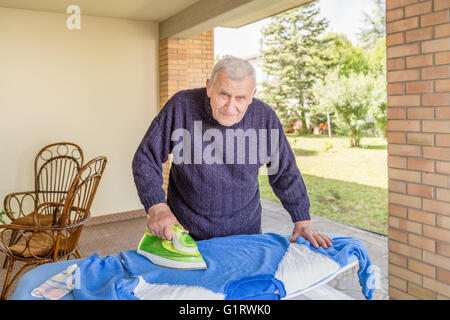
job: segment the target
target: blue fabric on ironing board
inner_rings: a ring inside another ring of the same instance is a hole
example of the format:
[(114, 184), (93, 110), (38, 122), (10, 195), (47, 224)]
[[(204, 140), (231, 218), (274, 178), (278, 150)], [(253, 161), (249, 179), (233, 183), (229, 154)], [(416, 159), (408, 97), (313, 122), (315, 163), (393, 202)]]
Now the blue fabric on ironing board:
[[(19, 299), (40, 299), (29, 296), (31, 291), (50, 277), (76, 261), (80, 267), (79, 288), (62, 299), (137, 299), (132, 293), (138, 282), (137, 275), (141, 275), (145, 278), (151, 280), (150, 269), (157, 275), (170, 278), (168, 275), (175, 275), (176, 283), (190, 283), (198, 286), (197, 282), (193, 282), (195, 275), (213, 269), (215, 278), (220, 278), (223, 271), (225, 276), (222, 280), (214, 279), (208, 275), (208, 279), (215, 280), (211, 287), (207, 284), (206, 288), (214, 288), (220, 292), (227, 292), (227, 298), (236, 299), (274, 299), (282, 297), (286, 294), (273, 277), (280, 261), (289, 245), (288, 236), (282, 236), (274, 234), (265, 234), (261, 235), (243, 235), (212, 239), (198, 242), (200, 250), (210, 268), (206, 270), (173, 270), (156, 266), (150, 263), (147, 259), (133, 251), (125, 251), (115, 255), (100, 257), (96, 254), (86, 259), (63, 261), (41, 266), (28, 272), (20, 279), (16, 290), (12, 298)], [(374, 286), (374, 278), (369, 257), (363, 243), (353, 238), (337, 235), (327, 234), (333, 238), (333, 246), (326, 250), (322, 248), (316, 249), (307, 241), (299, 236), (297, 243), (305, 245), (311, 250), (322, 254), (334, 260), (342, 267), (353, 261), (357, 255), (360, 263), (358, 274), (363, 291), (367, 299), (371, 298)], [(280, 291), (280, 295), (273, 295), (275, 288)], [(167, 282), (159, 281), (159, 283), (174, 283), (169, 278)], [(232, 273), (227, 273), (227, 268), (232, 268)], [(190, 274), (191, 279), (181, 278)], [(222, 251), (218, 255), (216, 251)]]
[[(248, 278), (259, 275), (274, 275), (283, 256), (289, 245), (288, 237), (270, 233), (261, 235), (242, 235), (218, 238), (198, 242), (199, 249), (208, 266), (207, 270), (184, 271), (172, 270), (154, 265), (145, 258), (133, 251), (121, 252), (126, 270), (132, 275), (142, 275), (147, 282), (158, 284), (178, 284), (203, 286), (211, 290), (229, 295), (225, 287), (230, 281), (239, 281), (246, 282)], [(367, 299), (371, 299), (375, 286), (375, 278), (367, 250), (362, 242), (356, 239), (333, 234), (327, 234), (333, 238), (333, 246), (327, 249), (320, 247), (316, 249), (303, 237), (297, 237), (297, 243), (305, 245), (311, 250), (322, 254), (334, 260), (342, 267), (350, 263), (355, 255), (359, 260), (359, 281), (364, 295)], [(256, 282), (253, 282), (256, 288), (247, 287), (249, 296), (258, 291)], [(241, 292), (239, 299), (246, 299), (245, 293)], [(262, 295), (271, 293), (260, 291)]]
[(354, 255), (359, 259), (359, 267), (358, 274), (359, 282), (362, 288), (362, 292), (367, 299), (372, 299), (372, 296), (375, 289), (375, 276), (371, 261), (367, 250), (364, 244), (360, 240), (350, 237), (327, 233), (333, 240), (333, 246), (325, 250), (324, 248), (320, 247), (317, 249), (313, 247), (309, 241), (302, 237), (297, 238), (296, 243), (305, 245), (314, 252), (318, 252), (329, 257), (338, 263), (342, 268), (350, 262), (350, 258)]
[[(134, 276), (141, 275), (147, 280), (157, 278), (153, 283), (163, 283), (193, 285), (199, 286), (199, 279), (203, 279), (202, 283), (207, 285), (207, 288), (224, 292), (225, 285), (232, 280), (244, 283), (248, 276), (266, 274), (273, 275), (289, 244), (287, 237), (274, 234), (267, 235), (243, 235), (218, 238), (198, 242), (199, 248), (208, 266), (208, 270), (174, 270), (154, 265), (146, 258), (138, 254), (133, 250), (120, 252), (120, 255), (102, 256), (95, 254), (88, 258), (80, 260), (79, 264), (80, 282), (71, 294), (64, 298), (87, 299), (137, 299), (131, 294), (138, 281)], [(235, 290), (234, 299), (245, 298), (242, 294), (238, 295)], [(266, 292), (261, 292), (259, 297), (264, 299)], [(253, 282), (256, 287), (261, 287), (261, 283)], [(270, 291), (266, 297), (273, 296), (273, 291)], [(43, 279), (32, 288), (37, 286), (47, 279)], [(251, 293), (254, 299), (258, 298), (257, 294)], [(266, 290), (273, 290), (271, 286), (267, 286)], [(236, 259), (241, 260), (241, 263), (236, 263)], [(270, 279), (268, 283), (274, 283)]]
[(268, 274), (262, 274), (264, 275), (245, 276), (245, 277), (228, 282), (225, 287), (226, 296), (226, 300), (280, 300), (281, 298), (286, 296), (286, 292), (283, 283), (272, 275)]
[(117, 282), (125, 278), (126, 273), (119, 258), (116, 256), (106, 256), (101, 258), (95, 253), (94, 255), (85, 260), (79, 265), (78, 276), (75, 281), (75, 286), (73, 290), (74, 297), (78, 300), (95, 300), (100, 299), (115, 300), (123, 298), (117, 294), (120, 292), (116, 287)]
[[(252, 235), (238, 235), (215, 238), (198, 242), (198, 247), (208, 267), (204, 270), (174, 270), (155, 265), (146, 258), (133, 251), (121, 251), (124, 266), (128, 273), (133, 276), (141, 275), (146, 282), (154, 284), (162, 284), (196, 286), (203, 287), (218, 293), (226, 294), (225, 287), (228, 282), (238, 279), (245, 281), (245, 277), (265, 274), (273, 276), (277, 270), (278, 264), (284, 255), (290, 243), (287, 237), (276, 234), (256, 234)], [(247, 286), (249, 296), (254, 294), (263, 288), (254, 282), (254, 288)], [(122, 288), (126, 288), (127, 284), (123, 281)], [(134, 290), (133, 284), (128, 287)], [(260, 292), (264, 295), (268, 292)], [(239, 297), (244, 298), (245, 295)]]

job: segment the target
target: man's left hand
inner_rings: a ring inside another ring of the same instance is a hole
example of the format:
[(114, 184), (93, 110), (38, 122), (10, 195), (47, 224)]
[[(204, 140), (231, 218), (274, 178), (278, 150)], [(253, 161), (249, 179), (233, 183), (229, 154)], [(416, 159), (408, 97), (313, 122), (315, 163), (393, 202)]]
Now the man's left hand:
[(317, 250), (321, 245), (325, 249), (332, 246), (332, 239), (326, 235), (315, 229), (311, 225), (310, 220), (302, 221), (296, 222), (294, 228), (292, 236), (289, 239), (290, 242), (295, 242), (298, 236), (305, 237)]

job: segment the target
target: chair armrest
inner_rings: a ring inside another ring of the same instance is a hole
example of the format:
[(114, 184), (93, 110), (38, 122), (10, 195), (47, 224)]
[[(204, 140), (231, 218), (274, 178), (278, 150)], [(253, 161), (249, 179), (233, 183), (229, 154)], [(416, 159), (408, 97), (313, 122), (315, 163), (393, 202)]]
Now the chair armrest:
[(26, 225), (10, 224), (3, 224), (5, 225), (0, 225), (0, 232), (2, 232), (2, 229), (14, 230), (18, 231), (29, 232), (43, 232), (50, 231), (52, 232), (61, 230), (62, 229), (58, 226), (37, 226), (39, 225), (33, 226)]
[[(26, 191), (24, 192), (19, 192), (11, 193), (5, 196), (4, 201), (4, 208), (7, 213), (8, 218), (12, 221), (20, 217), (24, 216), (35, 209), (37, 202), (36, 194), (35, 191)], [(24, 213), (25, 205), (31, 206), (31, 208)]]
[[(90, 218), (90, 213), (89, 211), (85, 218), (79, 221), (80, 217), (79, 215), (85, 215), (85, 210), (81, 208), (74, 206), (70, 208), (67, 216), (63, 226), (60, 225), (60, 220), (65, 204), (57, 202), (46, 202), (37, 206), (33, 213), (33, 221), (36, 226), (41, 226), (41, 223), (39, 223), (39, 219), (43, 216), (42, 212), (50, 209), (52, 210), (53, 218), (52, 226), (61, 230), (73, 228), (86, 223)], [(73, 221), (77, 221), (76, 223)]]
[(40, 226), (41, 226), (41, 224), (39, 220), (42, 215), (46, 213), (43, 212), (50, 212), (53, 216), (52, 226), (56, 226), (58, 223), (58, 221), (61, 213), (64, 206), (64, 203), (56, 202), (45, 202), (38, 205), (33, 212), (33, 220), (35, 225)]
[(61, 229), (66, 230), (70, 230), (83, 225), (87, 223), (90, 218), (90, 216), (88, 216), (83, 219), (82, 220), (75, 223), (65, 225), (61, 227)]

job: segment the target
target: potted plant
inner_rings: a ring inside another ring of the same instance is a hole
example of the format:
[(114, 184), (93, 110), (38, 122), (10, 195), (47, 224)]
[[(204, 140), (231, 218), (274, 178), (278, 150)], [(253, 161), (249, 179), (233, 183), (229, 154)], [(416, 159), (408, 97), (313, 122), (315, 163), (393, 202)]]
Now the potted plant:
[(9, 212), (9, 211), (2, 210), (1, 212), (0, 210), (0, 223), (2, 224), (6, 224), (5, 219), (4, 221), (4, 216), (5, 216), (9, 213), (13, 214), (13, 212)]

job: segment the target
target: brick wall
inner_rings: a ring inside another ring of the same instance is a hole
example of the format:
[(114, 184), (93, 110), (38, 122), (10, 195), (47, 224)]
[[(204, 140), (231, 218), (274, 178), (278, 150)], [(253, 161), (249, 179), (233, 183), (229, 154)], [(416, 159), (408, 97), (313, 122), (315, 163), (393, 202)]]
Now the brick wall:
[[(167, 101), (172, 95), (181, 90), (190, 88), (203, 87), (212, 70), (214, 63), (214, 47), (213, 30), (200, 35), (186, 39), (172, 38), (161, 40), (159, 46), (160, 57), (159, 62), (160, 84), (160, 108), (162, 108)], [(163, 176), (164, 180), (163, 189), (167, 189), (169, 170), (171, 162), (170, 158), (163, 166)]]
[(388, 108), (389, 226), (389, 295), (391, 299), (450, 299), (450, 19), (449, 14), (450, 0), (386, 0), (386, 7)]

